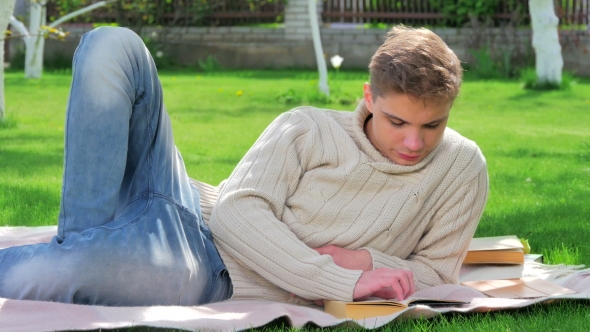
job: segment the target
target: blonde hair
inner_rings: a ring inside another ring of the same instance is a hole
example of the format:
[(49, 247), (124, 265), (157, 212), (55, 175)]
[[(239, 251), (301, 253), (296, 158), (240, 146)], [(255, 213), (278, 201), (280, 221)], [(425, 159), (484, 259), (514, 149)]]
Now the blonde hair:
[(444, 103), (453, 101), (459, 93), (463, 71), (459, 59), (440, 37), (431, 31), (424, 28), (413, 28), (400, 25), (392, 28), (387, 34), (386, 39), (373, 56), (369, 65), (371, 89), (373, 100), (391, 93), (400, 93), (409, 94), (424, 100)]

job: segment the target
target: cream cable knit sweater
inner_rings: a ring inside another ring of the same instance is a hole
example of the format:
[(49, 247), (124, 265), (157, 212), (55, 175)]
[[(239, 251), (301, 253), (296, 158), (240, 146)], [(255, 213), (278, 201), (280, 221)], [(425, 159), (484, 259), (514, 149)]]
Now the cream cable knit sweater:
[[(303, 299), (331, 299), (349, 301), (361, 271), (343, 269), (336, 265), (328, 255), (320, 255), (311, 249), (331, 244), (350, 249), (365, 248), (371, 253), (374, 268), (386, 267), (412, 270), (418, 289), (445, 283), (456, 283), (460, 266), (484, 208), (488, 190), (488, 181), (485, 160), (476, 144), (447, 128), (440, 144), (423, 160), (415, 166), (400, 166), (389, 161), (374, 148), (363, 131), (363, 125), (369, 113), (362, 102), (354, 113), (302, 107), (282, 114), (264, 132), (219, 189), (198, 183), (205, 217), (208, 221), (217, 246), (230, 274), (234, 290), (233, 299), (261, 299), (306, 304)], [(290, 293), (296, 294), (301, 298), (293, 298)]]

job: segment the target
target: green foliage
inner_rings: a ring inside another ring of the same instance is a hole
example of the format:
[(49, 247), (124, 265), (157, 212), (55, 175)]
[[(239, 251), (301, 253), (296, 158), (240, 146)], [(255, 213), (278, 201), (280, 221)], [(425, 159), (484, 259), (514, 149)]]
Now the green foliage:
[(198, 60), (198, 65), (200, 69), (206, 72), (211, 72), (218, 71), (222, 69), (221, 66), (215, 56), (212, 55), (208, 55), (206, 59), (202, 60)]
[[(97, 1), (87, 0), (55, 0), (48, 2), (49, 11), (50, 15), (47, 21), (51, 22), (56, 20), (65, 15), (74, 11), (90, 5)], [(87, 13), (79, 16), (75, 18), (75, 22), (87, 23), (92, 21), (90, 17)]]
[(389, 30), (394, 25), (385, 23), (377, 22), (373, 22), (371, 23), (365, 23), (362, 27), (362, 28), (369, 29), (378, 29)]
[(118, 27), (119, 25), (118, 23), (114, 22), (93, 22), (92, 25), (93, 28), (104, 27)]
[[(72, 61), (72, 57), (60, 52), (56, 52), (49, 56), (44, 59), (44, 70), (52, 72), (60, 72), (67, 73), (71, 72)], [(25, 50), (19, 50), (10, 60), (10, 66), (8, 70), (9, 72), (14, 71), (20, 71), (22, 72), (25, 68)]]
[(168, 44), (162, 41), (157, 32), (153, 32), (151, 37), (146, 37), (142, 38), (153, 59), (156, 66), (158, 70), (179, 68), (179, 66), (177, 62), (169, 50)]
[(519, 78), (522, 84), (522, 88), (526, 89), (535, 90), (566, 90), (571, 88), (571, 86), (576, 84), (575, 76), (571, 73), (566, 71), (562, 72), (562, 80), (560, 84), (553, 83), (549, 82), (539, 82), (537, 78), (536, 70), (533, 68), (526, 68), (521, 70)]
[(24, 70), (25, 66), (25, 52), (24, 48), (19, 48), (17, 52), (15, 54), (10, 60), (9, 58), (10, 66), (8, 71), (20, 71)]
[(298, 92), (291, 88), (285, 92), (277, 96), (277, 100), (282, 103), (287, 104), (300, 104), (304, 99), (301, 93)]
[[(453, 1), (445, 0), (429, 0), (429, 3), (434, 7), (433, 11), (442, 13), (446, 18), (446, 25), (448, 26), (459, 27), (473, 19), (483, 21), (491, 19), (496, 12), (500, 0), (457, 0)], [(521, 2), (516, 0), (505, 0), (507, 1), (502, 1), (509, 9), (512, 14), (518, 16), (523, 16), (527, 14)]]
[(71, 70), (73, 57), (70, 55), (66, 55), (60, 52), (55, 52), (49, 56), (44, 59), (44, 70), (52, 71), (56, 71)]
[(474, 77), (483, 79), (502, 78), (509, 78), (513, 76), (514, 70), (512, 63), (512, 59), (514, 48), (510, 47), (505, 49), (500, 52), (499, 56), (493, 57), (488, 44), (477, 50), (471, 48), (469, 51), (474, 61), (474, 63), (468, 65), (469, 70)]
[(495, 12), (499, 0), (458, 0), (454, 1), (440, 0), (429, 0), (429, 2), (443, 14), (444, 14), (448, 21), (455, 25), (459, 25), (469, 21), (470, 17), (475, 17), (482, 18), (491, 17)]
[(322, 105), (335, 104), (344, 105), (344, 106), (356, 103), (360, 97), (358, 98), (351, 93), (343, 91), (339, 82), (334, 82), (330, 83), (331, 92), (329, 96), (319, 91), (318, 81), (313, 80), (309, 82), (310, 87), (308, 89), (300, 90), (289, 88), (286, 92), (282, 93), (277, 96), (277, 101), (288, 105), (305, 104)]
[[(212, 13), (217, 9), (228, 6), (224, 0), (193, 0), (183, 1), (161, 0), (121, 0), (112, 2), (101, 8), (73, 19), (72, 22), (91, 23), (99, 12), (101, 19), (111, 20), (119, 26), (131, 26), (135, 27), (148, 26), (188, 26), (215, 25), (215, 22), (205, 22), (206, 16)], [(50, 11), (53, 15), (49, 18), (52, 21), (68, 13), (92, 4), (96, 0), (54, 0), (51, 4), (55, 10)], [(267, 6), (272, 6), (276, 3), (286, 4), (288, 0), (248, 0), (237, 2), (238, 7), (232, 3), (233, 11), (252, 12), (259, 11)], [(275, 23), (283, 21), (283, 16), (279, 14)]]

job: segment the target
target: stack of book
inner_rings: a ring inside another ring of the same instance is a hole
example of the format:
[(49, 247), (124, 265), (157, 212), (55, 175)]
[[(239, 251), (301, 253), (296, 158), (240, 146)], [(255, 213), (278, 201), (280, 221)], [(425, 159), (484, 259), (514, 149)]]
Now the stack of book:
[(513, 235), (504, 236), (473, 238), (470, 245), (469, 250), (464, 260), (460, 275), (460, 282), (519, 278), (523, 276), (524, 265), (525, 261), (542, 261), (542, 255), (525, 255), (523, 251), (523, 246), (519, 239)]
[(505, 298), (534, 298), (550, 296), (572, 294), (577, 292), (549, 282), (533, 277), (523, 277), (524, 262), (542, 262), (542, 255), (524, 254), (522, 243), (515, 235), (493, 237), (473, 238), (467, 255), (463, 262), (459, 280), (461, 284), (475, 289), (490, 297)]

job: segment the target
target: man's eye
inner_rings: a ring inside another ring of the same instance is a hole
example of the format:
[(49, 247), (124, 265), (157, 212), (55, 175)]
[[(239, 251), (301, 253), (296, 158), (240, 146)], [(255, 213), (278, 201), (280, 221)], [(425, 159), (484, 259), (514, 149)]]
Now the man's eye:
[(435, 124), (431, 124), (425, 125), (425, 128), (430, 129), (436, 129), (440, 124), (441, 123), (437, 123)]
[(400, 123), (395, 123), (397, 122), (390, 121), (391, 124), (395, 127), (402, 127), (404, 124), (404, 122)]

